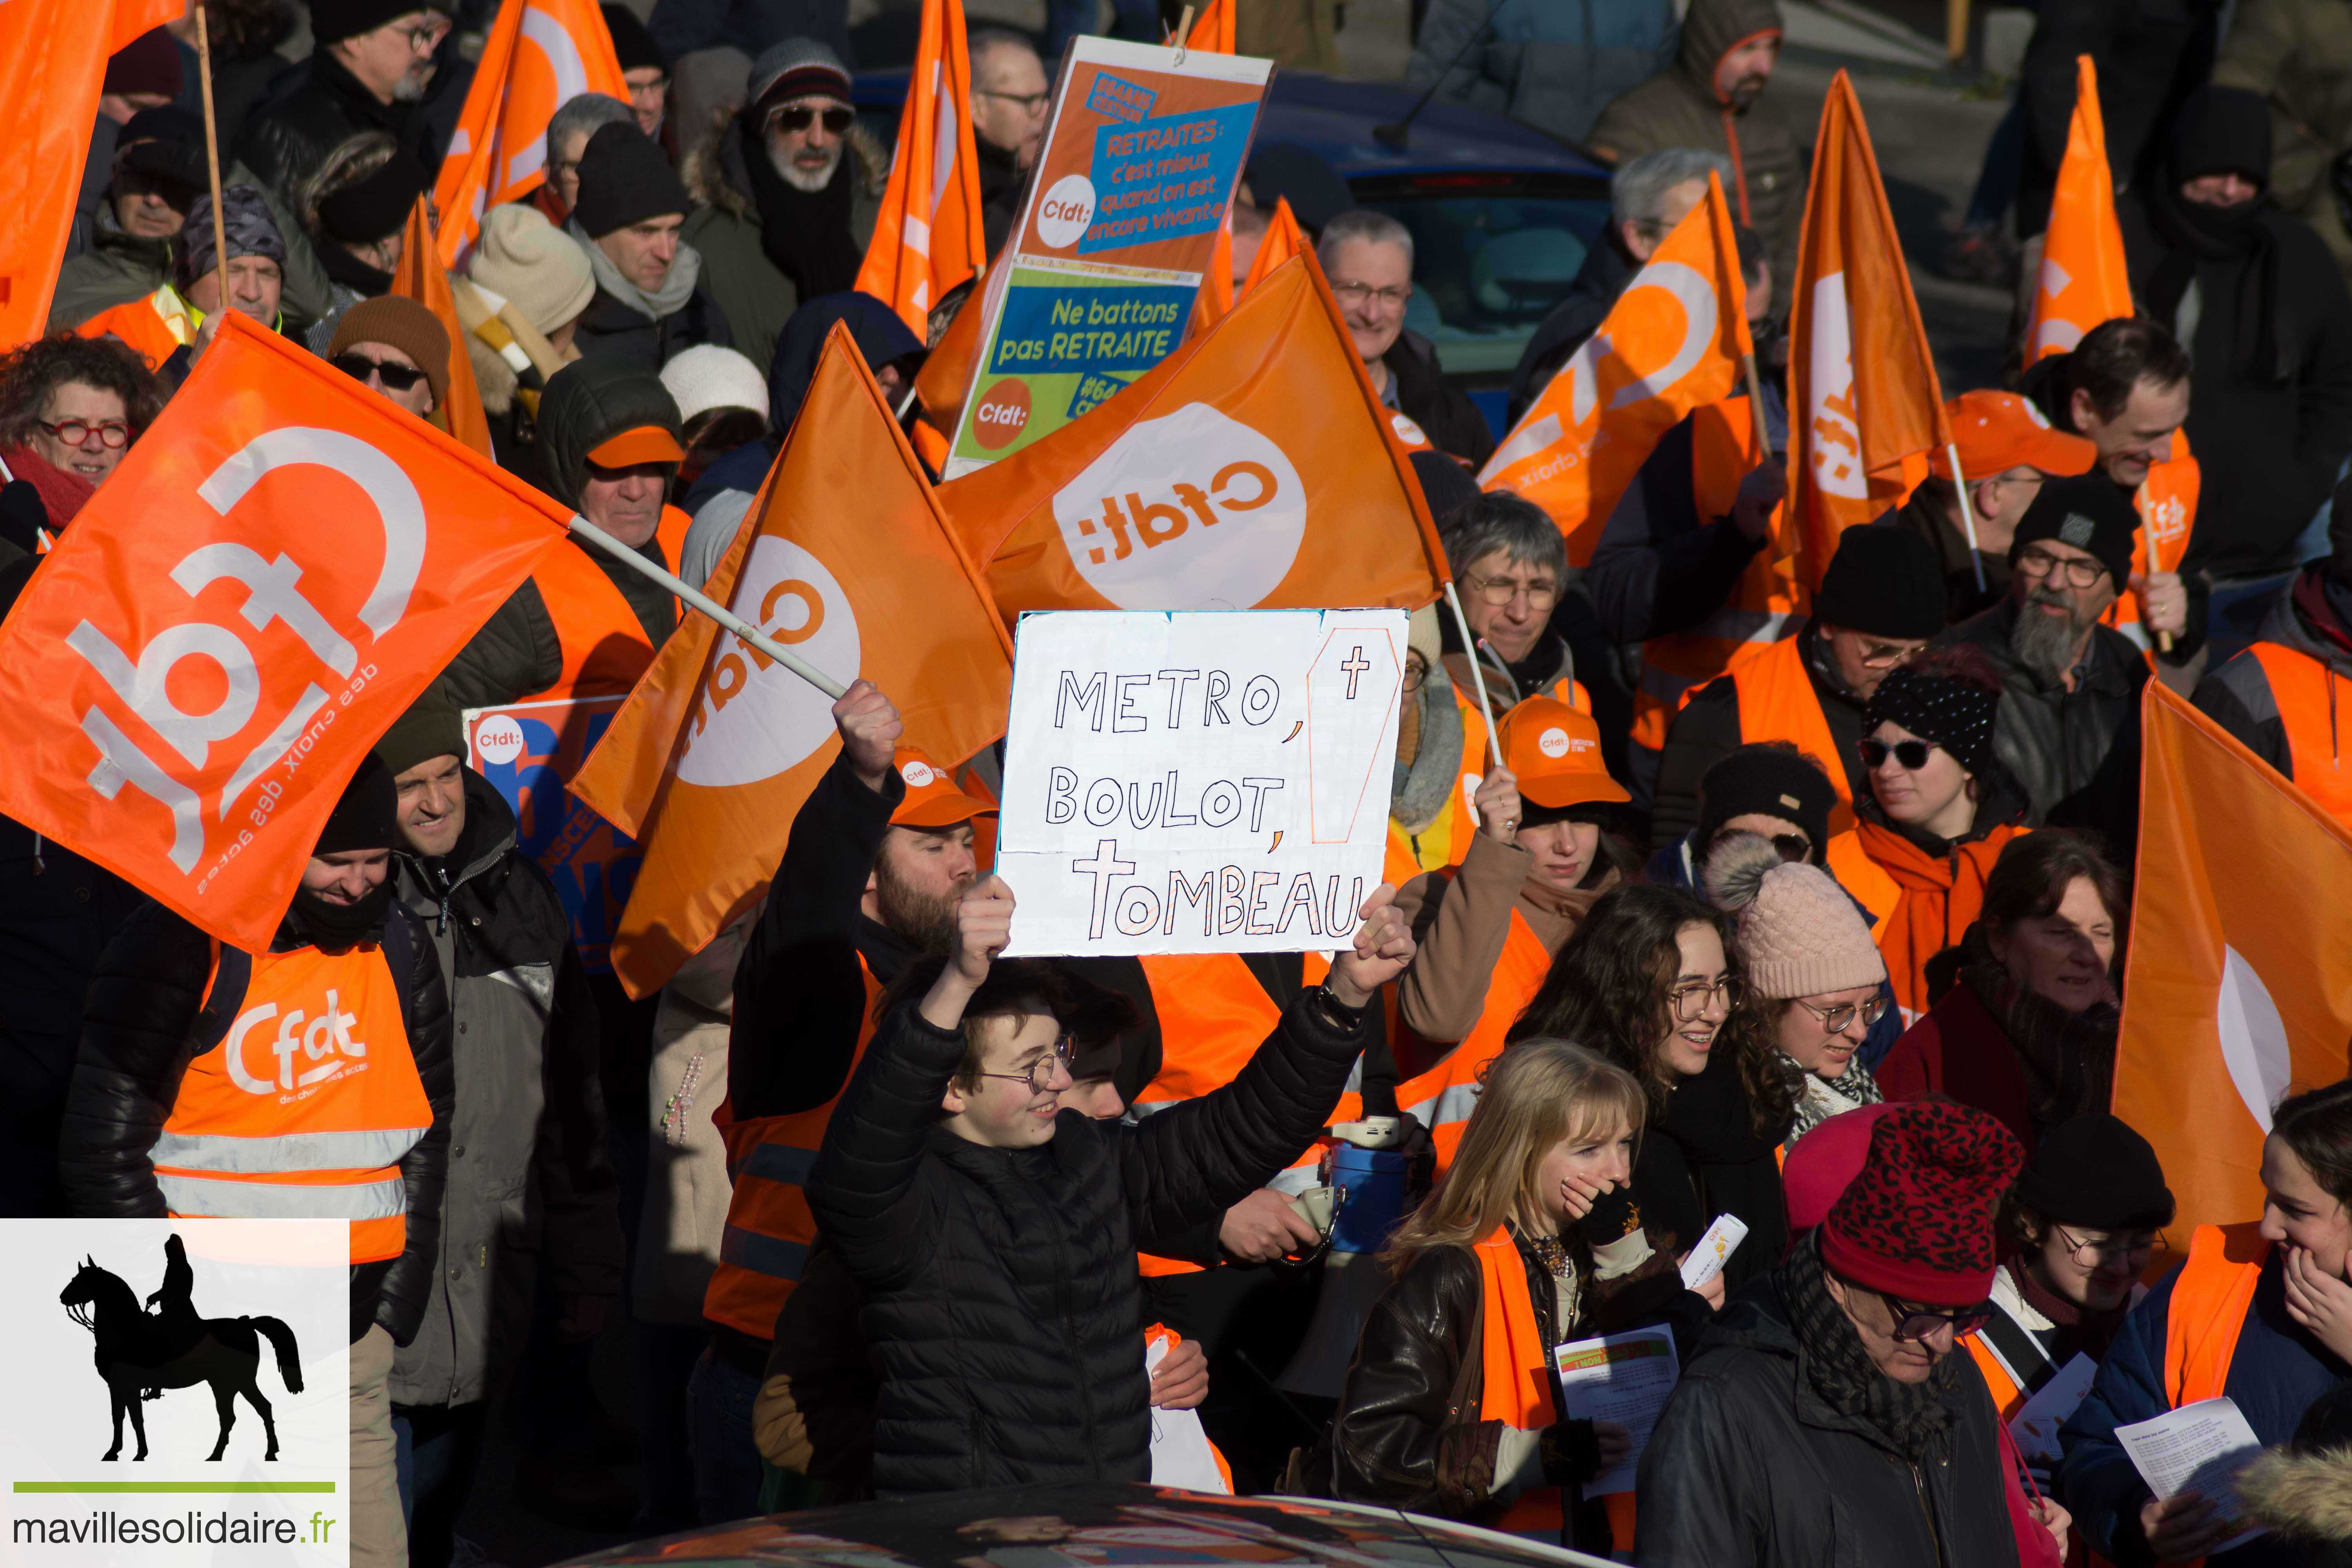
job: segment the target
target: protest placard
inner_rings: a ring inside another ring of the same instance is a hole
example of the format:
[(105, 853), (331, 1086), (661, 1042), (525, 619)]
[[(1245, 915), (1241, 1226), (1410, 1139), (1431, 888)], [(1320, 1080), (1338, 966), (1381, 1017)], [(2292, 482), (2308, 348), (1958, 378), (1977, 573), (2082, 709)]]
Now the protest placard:
[(565, 788), (625, 700), (621, 695), (521, 703), (498, 708), (465, 710), (463, 717), (468, 763), (495, 788), (517, 817), (517, 850), (546, 870), (572, 922), (573, 938), (586, 969), (600, 973), (611, 971), (610, 948), (643, 857), (635, 841)]
[(982, 350), (944, 475), (950, 479), (993, 462), (1088, 412), (1164, 358), (1181, 342), (1231, 205), (1273, 65), (1266, 60), (1081, 37), (1066, 55), (1044, 149), (1005, 264), (992, 268), (982, 307)]
[(1356, 910), (1380, 881), (1406, 642), (1406, 615), (1394, 609), (1216, 613), (1046, 612), (1024, 616), (1018, 628), (996, 868), (1016, 896), (1010, 954), (1136, 954), (1328, 950), (1345, 945), (1358, 923)]

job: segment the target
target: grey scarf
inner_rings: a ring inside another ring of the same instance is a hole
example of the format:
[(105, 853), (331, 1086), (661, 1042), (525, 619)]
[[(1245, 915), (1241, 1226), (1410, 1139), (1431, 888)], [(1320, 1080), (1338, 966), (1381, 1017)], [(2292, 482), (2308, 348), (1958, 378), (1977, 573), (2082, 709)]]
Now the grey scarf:
[(587, 253), (597, 287), (604, 292), (656, 322), (677, 311), (689, 300), (698, 280), (701, 258), (698, 250), (681, 240), (671, 267), (660, 289), (649, 295), (625, 278), (599, 246), (587, 236), (575, 216), (566, 219), (565, 231)]
[(1426, 675), (1416, 696), (1421, 707), (1418, 749), (1412, 764), (1394, 763), (1391, 817), (1409, 836), (1425, 830), (1445, 807), (1458, 778), (1465, 740), (1460, 710), (1443, 668)]
[(1851, 1320), (1828, 1292), (1815, 1232), (1798, 1243), (1778, 1269), (1780, 1289), (1800, 1345), (1799, 1372), (1825, 1403), (1840, 1414), (1868, 1427), (1888, 1447), (1917, 1465), (1950, 1426), (1951, 1415), (1944, 1397), (1959, 1381), (1967, 1352), (1958, 1346), (1937, 1363), (1926, 1383), (1909, 1385), (1887, 1377), (1874, 1364)]
[(1847, 1110), (1883, 1102), (1884, 1097), (1872, 1074), (1857, 1061), (1850, 1061), (1846, 1072), (1835, 1080), (1825, 1080), (1814, 1074), (1799, 1069), (1794, 1120), (1783, 1147), (1791, 1147), (1821, 1122)]

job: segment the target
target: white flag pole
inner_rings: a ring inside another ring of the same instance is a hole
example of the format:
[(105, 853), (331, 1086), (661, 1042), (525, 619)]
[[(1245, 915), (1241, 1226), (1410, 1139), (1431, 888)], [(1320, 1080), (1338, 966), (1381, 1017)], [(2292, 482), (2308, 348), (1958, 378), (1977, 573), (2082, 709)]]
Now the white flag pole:
[(1988, 589), (1964, 474), (1961, 469), (1956, 441), (1948, 441), (1947, 450), (1952, 471), (1956, 492), (1962, 514), (1965, 535), (1969, 548), (1977, 589), (1981, 593)]
[(1449, 578), (1444, 584), (1445, 595), (1454, 615), (1470, 663), (1475, 687), (1486, 724), (1493, 764), (1498, 768), (1504, 766), (1495, 719), (1476, 650), (1478, 642), (1468, 626), (1454, 584)]

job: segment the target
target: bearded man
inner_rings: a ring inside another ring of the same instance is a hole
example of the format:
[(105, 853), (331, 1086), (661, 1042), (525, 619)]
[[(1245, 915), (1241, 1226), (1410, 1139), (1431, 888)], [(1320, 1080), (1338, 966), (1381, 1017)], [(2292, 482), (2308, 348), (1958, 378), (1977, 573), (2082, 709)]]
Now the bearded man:
[(811, 38), (792, 37), (769, 47), (752, 65), (745, 107), (688, 153), (681, 172), (696, 205), (681, 236), (704, 257), (704, 282), (728, 319), (734, 346), (764, 370), (785, 321), (803, 301), (853, 289), (887, 181), (890, 157), (856, 121), (848, 71), (830, 47)]
[(2124, 587), (2141, 585), (2129, 570), (2138, 517), (2127, 493), (2098, 468), (2082, 476), (2048, 479), (2014, 530), (2008, 556), (2014, 574), (2003, 602), (1945, 632), (1933, 646), (1972, 644), (1983, 652), (2003, 677), (2004, 689), (1995, 729), (1995, 751), (2030, 796), (2029, 825), (2091, 826), (2103, 834), (2112, 853), (2128, 865), (2137, 829), (2141, 691), (2151, 671), (2136, 644), (2102, 621)]

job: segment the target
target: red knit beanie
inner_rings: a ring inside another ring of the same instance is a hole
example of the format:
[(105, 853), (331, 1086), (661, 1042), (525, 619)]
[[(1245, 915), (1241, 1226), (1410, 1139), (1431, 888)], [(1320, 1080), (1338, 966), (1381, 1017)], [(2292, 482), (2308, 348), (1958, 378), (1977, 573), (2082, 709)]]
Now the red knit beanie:
[(1983, 1110), (1948, 1101), (1922, 1101), (1899, 1105), (1879, 1118), (1872, 1128), (1867, 1162), (1830, 1210), (1821, 1228), (1819, 1244), (1822, 1262), (1846, 1279), (1911, 1303), (1970, 1308), (1989, 1299), (1996, 1263), (1994, 1215), (1999, 1201), (2023, 1163), (2023, 1149), (2003, 1124)]
[(1864, 1166), (1875, 1122), (1896, 1107), (1874, 1103), (1829, 1117), (1809, 1131), (1787, 1154), (1781, 1172), (1792, 1239), (1822, 1224), (1830, 1210)]

